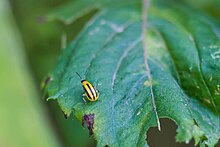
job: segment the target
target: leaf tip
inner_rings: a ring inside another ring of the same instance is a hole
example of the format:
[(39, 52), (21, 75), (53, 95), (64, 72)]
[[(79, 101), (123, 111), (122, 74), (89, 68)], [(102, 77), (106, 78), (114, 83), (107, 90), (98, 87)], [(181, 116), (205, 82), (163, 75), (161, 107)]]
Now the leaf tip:
[(69, 114), (68, 114), (63, 111), (62, 111), (65, 119), (69, 119), (67, 118), (71, 115)]

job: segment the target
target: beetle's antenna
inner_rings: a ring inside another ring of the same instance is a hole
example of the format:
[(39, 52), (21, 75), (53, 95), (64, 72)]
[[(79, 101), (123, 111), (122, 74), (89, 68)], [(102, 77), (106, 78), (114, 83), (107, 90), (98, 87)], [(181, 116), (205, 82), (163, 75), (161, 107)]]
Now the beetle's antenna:
[(84, 74), (84, 77), (86, 77), (87, 73), (89, 68), (87, 68)]
[(78, 72), (75, 73), (79, 76), (80, 80), (82, 80), (82, 78)]

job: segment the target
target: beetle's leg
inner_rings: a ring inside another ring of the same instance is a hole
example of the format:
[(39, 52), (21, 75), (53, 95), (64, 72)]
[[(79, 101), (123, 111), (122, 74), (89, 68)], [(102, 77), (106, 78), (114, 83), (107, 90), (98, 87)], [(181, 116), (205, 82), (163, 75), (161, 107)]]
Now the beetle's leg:
[(100, 91), (99, 90), (95, 88), (95, 90), (99, 97), (99, 93)]
[(85, 93), (81, 96), (83, 96), (83, 100), (86, 104), (86, 101), (84, 97), (88, 95)]
[(83, 96), (83, 100), (86, 104), (86, 101)]
[[(97, 97), (99, 97), (100, 93), (99, 90), (95, 89), (96, 93), (97, 93)], [(101, 102), (101, 100), (99, 99), (97, 100)]]

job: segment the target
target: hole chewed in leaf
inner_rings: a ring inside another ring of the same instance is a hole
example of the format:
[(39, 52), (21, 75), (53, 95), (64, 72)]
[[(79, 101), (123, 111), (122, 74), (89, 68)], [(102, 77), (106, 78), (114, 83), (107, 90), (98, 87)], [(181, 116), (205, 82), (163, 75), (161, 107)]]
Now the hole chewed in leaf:
[(93, 128), (94, 124), (94, 114), (87, 114), (89, 115), (85, 114), (82, 118), (82, 125), (83, 127), (85, 123), (89, 131), (89, 134), (90, 136), (93, 135), (94, 131), (93, 133), (94, 126)]
[[(175, 138), (176, 134), (177, 126), (171, 119), (163, 118), (161, 120), (160, 118), (162, 129), (163, 127), (162, 131), (160, 131), (156, 128), (150, 128), (147, 132), (147, 139), (146, 139), (149, 144), (149, 146), (155, 147), (160, 146), (165, 146), (174, 147), (172, 146), (185, 147), (194, 146), (194, 142), (193, 140), (189, 141), (191, 142), (185, 143), (176, 142)], [(198, 145), (196, 146), (198, 147)]]

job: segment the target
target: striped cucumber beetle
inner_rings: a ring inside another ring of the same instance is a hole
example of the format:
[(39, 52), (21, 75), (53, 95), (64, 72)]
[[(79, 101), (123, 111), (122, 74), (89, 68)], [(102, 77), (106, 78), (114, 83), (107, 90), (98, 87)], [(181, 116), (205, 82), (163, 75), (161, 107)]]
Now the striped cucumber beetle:
[(94, 101), (98, 100), (99, 94), (98, 90), (89, 82), (85, 79), (84, 79), (79, 75), (80, 74), (76, 72), (76, 73), (79, 77), (81, 79), (81, 83), (83, 88), (85, 92), (84, 96), (86, 96), (89, 101)]

